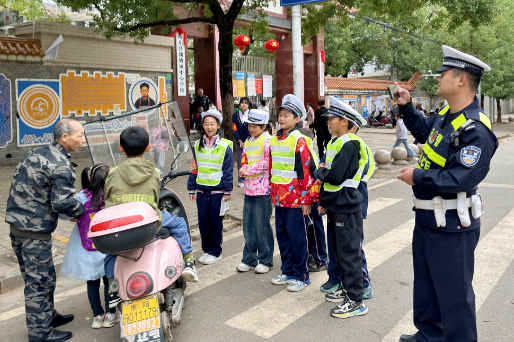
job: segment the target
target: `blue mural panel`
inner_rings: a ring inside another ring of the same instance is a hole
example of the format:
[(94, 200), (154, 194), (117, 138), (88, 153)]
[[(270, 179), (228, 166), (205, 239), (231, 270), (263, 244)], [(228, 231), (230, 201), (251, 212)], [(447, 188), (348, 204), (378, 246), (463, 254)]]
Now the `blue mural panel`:
[(12, 115), (11, 103), (11, 84), (10, 80), (6, 78), (3, 74), (0, 74), (0, 148), (6, 147), (8, 143), (12, 141)]

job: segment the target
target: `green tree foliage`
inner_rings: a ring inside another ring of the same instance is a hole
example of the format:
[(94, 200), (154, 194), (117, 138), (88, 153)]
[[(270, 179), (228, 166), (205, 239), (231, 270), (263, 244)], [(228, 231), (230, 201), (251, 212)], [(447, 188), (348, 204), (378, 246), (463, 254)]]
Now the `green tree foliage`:
[[(193, 1), (183, 0), (168, 1), (164, 0), (55, 0), (58, 4), (69, 7), (76, 11), (86, 9), (97, 13), (94, 18), (96, 29), (108, 38), (116, 36), (133, 38), (137, 42), (142, 42), (150, 33), (150, 29), (160, 27), (165, 34), (174, 28), (189, 23), (206, 23), (217, 27), (220, 35), (220, 41), (218, 45), (220, 86), (224, 120), (223, 126), (227, 137), (232, 138), (231, 122), (232, 108), (232, 57), (234, 52), (233, 39), (237, 32), (251, 32), (255, 39), (251, 49), (257, 55), (261, 54), (263, 41), (267, 40), (265, 25), (267, 26), (265, 19), (266, 13), (262, 10), (269, 2), (265, 0), (234, 0), (230, 1), (200, 0)], [(408, 0), (339, 0), (306, 6), (310, 13), (303, 22), (302, 42), (306, 45), (324, 26), (329, 19), (337, 19), (342, 26), (350, 24), (346, 9), (353, 7), (363, 8), (359, 15), (371, 15), (379, 13), (389, 22), (397, 22), (403, 31), (411, 32), (422, 26), (413, 14), (421, 12), (431, 6), (439, 6), (439, 13), (433, 10), (428, 13), (432, 23), (445, 20), (453, 27), (469, 21), (473, 27), (477, 27), (478, 21), (489, 21), (492, 16), (492, 5), (496, 0)], [(358, 50), (355, 55), (362, 56), (364, 52)], [(350, 62), (354, 56), (350, 55), (347, 58)], [(369, 32), (375, 32), (375, 28), (369, 28)], [(365, 57), (370, 56), (366, 51)], [(372, 45), (372, 38), (368, 42)]]
[(19, 11), (19, 15), (24, 17), (26, 21), (51, 21), (56, 22), (71, 23), (71, 21), (66, 15), (62, 6), (57, 13), (53, 13), (47, 10), (46, 10), (41, 0), (0, 0), (0, 11), (8, 8), (14, 10)]

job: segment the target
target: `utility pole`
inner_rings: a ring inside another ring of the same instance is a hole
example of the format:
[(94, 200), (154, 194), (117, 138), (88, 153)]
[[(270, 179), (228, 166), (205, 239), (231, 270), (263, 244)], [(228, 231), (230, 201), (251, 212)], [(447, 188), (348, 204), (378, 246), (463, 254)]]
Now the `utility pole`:
[(301, 39), (302, 35), (301, 30), (301, 5), (293, 5), (292, 8), (292, 49), (293, 54), (292, 58), (293, 66), (293, 83), (294, 95), (300, 99), (303, 103), (303, 59), (302, 53), (303, 55)]

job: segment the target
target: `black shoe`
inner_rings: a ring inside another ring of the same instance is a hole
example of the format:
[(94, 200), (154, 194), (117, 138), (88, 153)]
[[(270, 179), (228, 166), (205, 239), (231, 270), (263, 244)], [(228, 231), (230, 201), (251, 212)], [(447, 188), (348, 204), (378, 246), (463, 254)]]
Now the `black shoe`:
[(49, 342), (60, 342), (65, 341), (71, 339), (72, 335), (72, 332), (68, 331), (60, 331), (55, 329), (45, 338), (40, 339), (38, 338), (33, 338), (29, 337), (29, 342), (44, 342), (42, 341)]
[(416, 342), (418, 341), (414, 338), (415, 334), (410, 335), (406, 334), (402, 334), (399, 341), (402, 342)]
[(339, 286), (339, 284), (331, 282), (332, 281), (327, 281), (327, 282), (323, 284), (320, 288), (320, 291), (327, 293), (329, 293), (336, 290)]
[(327, 265), (319, 266), (316, 264), (312, 265), (309, 265), (308, 270), (309, 268), (309, 272), (319, 272), (325, 270), (326, 270), (326, 266)]
[(67, 324), (74, 320), (74, 315), (72, 314), (64, 315), (57, 313), (53, 318), (51, 325), (54, 328)]
[(118, 292), (112, 292), (110, 293), (109, 294), (109, 308), (115, 308), (121, 301), (120, 297)]

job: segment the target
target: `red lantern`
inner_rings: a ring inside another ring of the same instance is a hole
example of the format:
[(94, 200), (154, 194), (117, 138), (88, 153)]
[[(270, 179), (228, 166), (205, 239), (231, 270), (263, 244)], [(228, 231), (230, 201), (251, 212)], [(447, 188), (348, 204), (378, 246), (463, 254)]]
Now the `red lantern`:
[(271, 59), (271, 55), (279, 48), (279, 43), (275, 40), (269, 40), (264, 44), (265, 50), (266, 48), (269, 52), (270, 50), (270, 57)]
[(240, 47), (240, 51), (243, 52), (246, 46), (250, 44), (250, 38), (244, 35), (239, 35), (234, 39), (234, 43), (235, 45)]

